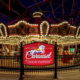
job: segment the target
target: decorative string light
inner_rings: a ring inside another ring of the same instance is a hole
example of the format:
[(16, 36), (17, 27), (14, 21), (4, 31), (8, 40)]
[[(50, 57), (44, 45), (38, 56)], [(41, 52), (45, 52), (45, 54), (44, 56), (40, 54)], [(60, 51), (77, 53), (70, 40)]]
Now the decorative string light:
[[(4, 38), (7, 37), (7, 33), (6, 26), (2, 23), (0, 23), (0, 31), (3, 38), (4, 36)], [(5, 36), (3, 34), (1, 29), (2, 25), (4, 27), (5, 35)]]
[[(58, 40), (60, 38), (67, 40), (68, 38), (71, 39), (74, 38), (74, 36), (68, 35), (63, 37), (61, 35), (57, 35), (57, 34), (56, 35), (55, 34), (54, 35), (53, 34), (52, 35), (50, 34), (50, 35), (48, 35), (49, 27), (51, 26), (51, 27), (54, 27), (55, 26), (55, 27), (59, 27), (61, 25), (65, 23), (67, 23), (71, 28), (75, 28), (76, 29), (76, 27), (75, 26), (71, 26), (70, 24), (68, 24), (68, 22), (63, 22), (59, 24), (51, 24), (50, 26), (49, 23), (47, 21), (44, 21), (40, 24), (40, 33), (41, 33), (41, 36), (43, 38), (43, 37), (46, 37), (47, 38), (47, 35), (52, 37), (52, 38), (55, 38), (56, 37), (57, 38), (58, 37)], [(17, 34), (16, 35), (9, 35), (9, 38), (15, 37), (23, 40), (26, 41), (27, 38), (31, 36), (35, 36), (39, 38), (40, 35), (39, 34), (33, 34), (33, 35), (32, 34), (27, 35), (24, 37)], [(31, 27), (32, 25), (33, 27), (38, 27), (38, 24), (30, 24), (30, 23), (28, 23), (25, 21), (22, 20), (17, 23), (15, 25), (9, 25), (8, 28), (12, 28), (15, 27), (21, 23), (25, 23), (26, 25), (29, 25)], [(8, 38), (7, 36), (7, 30), (6, 30), (6, 26), (3, 23), (0, 23), (0, 28), (1, 28), (1, 25), (3, 25), (4, 29), (5, 29), (5, 34), (6, 34), (6, 36), (3, 36), (2, 30), (0, 29), (1, 35), (2, 35), (2, 37), (0, 37), (0, 39), (4, 37), (4, 38)], [(45, 35), (42, 34), (42, 25), (45, 23), (47, 26), (46, 34)], [(80, 25), (79, 28), (77, 29), (76, 38), (77, 38), (80, 27)], [(19, 44), (20, 43), (19, 40), (17, 39), (17, 42), (16, 43), (14, 42), (14, 44)], [(58, 44), (63, 44), (58, 41)], [(71, 40), (71, 44), (76, 42), (72, 42), (72, 40)], [(7, 44), (9, 44), (9, 42), (6, 42)], [(67, 42), (65, 44), (70, 44)], [(80, 43), (80, 41), (77, 41), (78, 42)], [(44, 41), (42, 40), (42, 41)], [(74, 40), (74, 41), (76, 41)], [(48, 40), (48, 39), (47, 39)], [(56, 40), (55, 40), (56, 41)]]
[(41, 12), (34, 12), (33, 15), (38, 14), (43, 15), (43, 13)]
[(58, 24), (58, 26), (63, 25), (65, 23), (69, 25), (71, 27), (76, 28), (76, 26), (74, 26), (70, 25), (67, 21), (63, 21), (63, 22)]
[(69, 26), (72, 28), (77, 28), (74, 26)]
[(21, 20), (19, 21), (13, 25), (9, 25), (8, 27), (10, 28), (15, 27), (21, 23), (23, 23), (29, 26), (33, 26), (38, 27), (38, 24), (31, 24), (23, 20)]
[[(15, 27), (21, 23), (25, 23), (25, 24), (30, 26), (31, 28), (31, 26), (36, 27), (38, 27), (38, 24), (32, 24), (25, 22), (27, 21), (20, 20), (19, 22), (14, 25), (9, 25), (8, 27), (10, 28)], [(71, 26), (67, 21), (65, 21), (59, 24), (51, 24), (51, 27), (57, 26), (58, 27), (63, 24), (66, 23), (71, 27), (73, 28), (77, 28), (75, 26)], [(42, 32), (42, 31), (41, 27), (43, 23), (46, 23), (48, 26), (46, 34), (44, 37), (47, 35), (49, 29), (49, 25), (47, 21), (43, 21), (40, 26), (41, 37), (42, 35), (43, 37)], [(50, 34), (50, 36), (51, 36), (51, 35)], [(54, 36), (54, 35), (53, 34), (53, 36)]]
[[(49, 29), (49, 23), (47, 21), (43, 21), (40, 25), (40, 30), (42, 38), (43, 37), (47, 36)], [(47, 26), (47, 28), (45, 36), (44, 36), (42, 32), (42, 28), (43, 24), (46, 24)]]
[(0, 28), (0, 32), (3, 38), (3, 34), (1, 29)]
[(76, 38), (80, 38), (80, 36), (78, 36), (79, 31), (80, 29), (80, 25), (77, 30), (76, 37)]

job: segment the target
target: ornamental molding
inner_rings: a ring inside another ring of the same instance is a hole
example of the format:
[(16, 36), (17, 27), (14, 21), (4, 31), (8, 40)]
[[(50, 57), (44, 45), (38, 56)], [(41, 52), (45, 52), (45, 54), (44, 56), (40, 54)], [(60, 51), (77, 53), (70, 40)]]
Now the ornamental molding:
[[(42, 37), (44, 37), (48, 35), (49, 27), (49, 23), (47, 21), (43, 21), (40, 25), (40, 33)], [(47, 27), (45, 31), (43, 31), (43, 25), (46, 25)], [(44, 32), (44, 33), (43, 34), (43, 32)]]
[(80, 38), (80, 25), (77, 29), (76, 36), (76, 38)]
[[(7, 33), (6, 26), (2, 23), (0, 23), (0, 30), (2, 37), (6, 37), (5, 38), (7, 37)], [(2, 26), (4, 28), (5, 36), (3, 33), (1, 29)]]

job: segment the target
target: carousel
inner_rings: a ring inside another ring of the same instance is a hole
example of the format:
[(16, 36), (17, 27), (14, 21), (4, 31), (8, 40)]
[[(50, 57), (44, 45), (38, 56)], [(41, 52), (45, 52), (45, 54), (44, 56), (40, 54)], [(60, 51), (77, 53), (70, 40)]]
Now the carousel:
[(30, 44), (36, 42), (41, 42), (49, 44), (53, 44), (54, 45), (56, 41), (57, 43), (57, 55), (65, 55), (63, 54), (67, 55), (67, 54), (69, 55), (76, 54), (76, 53), (75, 49), (76, 51), (78, 48), (78, 52), (79, 54), (79, 50), (80, 46), (79, 47), (80, 39), (80, 27), (73, 26), (69, 24), (69, 23), (65, 21), (63, 23), (60, 19), (56, 19), (46, 18), (42, 17), (43, 14), (40, 12), (34, 12), (33, 14), (33, 18), (28, 17), (23, 19), (21, 19), (19, 18), (6, 24), (2, 23), (0, 23), (0, 55), (5, 56), (11, 56), (20, 55), (20, 44), (22, 43), (23, 45), (28, 44)]

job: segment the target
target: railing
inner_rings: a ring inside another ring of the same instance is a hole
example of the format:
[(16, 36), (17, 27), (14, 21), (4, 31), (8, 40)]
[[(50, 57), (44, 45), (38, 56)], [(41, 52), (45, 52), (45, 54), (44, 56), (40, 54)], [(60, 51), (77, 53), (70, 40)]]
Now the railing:
[[(57, 55), (57, 71), (62, 71), (67, 70), (65, 71), (71, 70), (80, 69), (80, 56), (78, 55), (73, 56), (75, 55), (67, 55), (65, 56), (61, 55)], [(1, 56), (0, 59), (0, 71), (7, 72), (12, 72), (12, 73), (16, 72), (20, 72), (20, 57), (18, 56)], [(55, 69), (55, 64), (50, 64), (52, 65), (42, 66), (34, 66), (24, 65), (24, 72), (44, 72), (48, 71), (53, 72)]]
[(58, 55), (57, 58), (57, 70), (60, 71), (67, 70), (65, 71), (71, 70), (80, 69), (80, 56), (78, 55), (63, 55), (65, 56), (61, 55)]

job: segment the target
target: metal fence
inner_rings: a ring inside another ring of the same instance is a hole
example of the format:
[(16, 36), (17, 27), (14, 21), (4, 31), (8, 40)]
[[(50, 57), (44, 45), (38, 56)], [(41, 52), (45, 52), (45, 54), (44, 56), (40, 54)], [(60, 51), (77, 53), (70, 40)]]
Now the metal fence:
[(57, 71), (62, 71), (67, 70), (65, 71), (72, 70), (80, 69), (80, 56), (78, 55), (63, 55), (65, 56), (61, 55), (58, 55), (57, 58)]
[(0, 59), (0, 71), (5, 72), (11, 72), (12, 73), (21, 71), (20, 70), (20, 60), (19, 62), (20, 58), (19, 56), (15, 57), (17, 56), (1, 56)]
[[(65, 71), (71, 70), (80, 69), (80, 59), (79, 55), (74, 55), (76, 56), (72, 55), (67, 55), (65, 56), (61, 55), (57, 55), (57, 60), (56, 58), (57, 62), (57, 71), (60, 71), (58, 72), (62, 71), (67, 70)], [(0, 71), (7, 72), (11, 72), (12, 73), (16, 72), (20, 72), (20, 57), (18, 56), (1, 56), (0, 59)], [(42, 66), (35, 66), (23, 65), (24, 67), (24, 72), (32, 72), (30, 73), (37, 72), (46, 72), (47, 71), (54, 72), (55, 68), (55, 64), (50, 64), (52, 65)]]
[(61, 72), (62, 71), (67, 70), (65, 71), (79, 69), (80, 71), (80, 54), (74, 55), (57, 55), (57, 44), (55, 44), (55, 52), (54, 61), (55, 63), (50, 65), (44, 66), (35, 66), (23, 65), (23, 48), (21, 44), (21, 50), (20, 48), (21, 52), (21, 56), (0, 56), (0, 71), (3, 72), (12, 72), (10, 73), (19, 72), (20, 74), (20, 80), (24, 79), (23, 78), (24, 71), (25, 72), (26, 72), (30, 73), (28, 72), (32, 73), (36, 72), (37, 73), (43, 72), (43, 73), (47, 71), (50, 72), (54, 72), (54, 78), (57, 78), (57, 71)]

